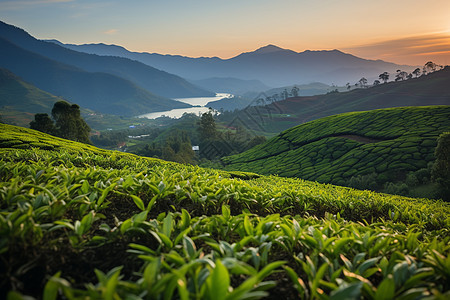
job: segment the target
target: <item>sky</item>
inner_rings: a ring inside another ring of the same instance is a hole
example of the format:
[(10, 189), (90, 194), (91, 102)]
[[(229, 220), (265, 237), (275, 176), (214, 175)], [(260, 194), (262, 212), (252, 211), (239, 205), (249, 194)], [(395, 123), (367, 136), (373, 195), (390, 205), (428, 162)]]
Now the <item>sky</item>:
[(195, 57), (212, 57), (231, 58), (243, 52), (250, 52), (268, 44), (272, 44), (299, 52), (306, 50), (328, 50), (337, 49), (366, 59), (379, 59), (400, 64), (422, 65), (429, 61), (444, 65), (450, 65), (450, 0), (389, 0), (367, 1), (341, 0), (109, 0), (0, 0), (0, 20), (24, 29), (38, 39), (56, 39), (62, 42), (75, 44), (94, 43), (117, 44), (132, 51), (179, 55)]

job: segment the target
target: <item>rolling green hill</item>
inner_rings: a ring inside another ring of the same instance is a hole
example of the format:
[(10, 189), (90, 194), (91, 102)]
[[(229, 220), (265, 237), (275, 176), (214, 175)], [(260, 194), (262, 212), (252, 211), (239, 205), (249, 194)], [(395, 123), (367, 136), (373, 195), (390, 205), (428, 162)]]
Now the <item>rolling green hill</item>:
[(0, 124), (0, 268), (0, 298), (25, 299), (26, 295), (48, 300), (59, 299), (260, 299), (266, 297), (288, 299), (348, 299), (349, 295), (356, 298), (375, 299), (448, 298), (450, 294), (450, 233), (450, 205), (441, 201), (408, 198), (315, 183), (298, 179), (205, 169), (101, 149), (57, 138), (25, 128)]
[(428, 167), (428, 163), (434, 161), (434, 152), (437, 137), (443, 132), (450, 130), (450, 106), (430, 106), (426, 107), (411, 107), (384, 109), (362, 112), (354, 112), (326, 117), (297, 126), (283, 132), (265, 143), (243, 153), (223, 159), (226, 170), (248, 170), (262, 174), (277, 174), (281, 176), (294, 177), (341, 185), (348, 185), (350, 180), (353, 176), (375, 174), (375, 178), (382, 182), (395, 181), (400, 178), (404, 179), (406, 173)]
[(328, 116), (347, 112), (362, 111), (385, 108), (409, 106), (450, 105), (450, 66), (446, 68), (421, 77), (399, 82), (391, 82), (368, 88), (360, 88), (345, 92), (340, 92), (314, 96), (289, 98), (266, 106), (250, 107), (233, 115), (226, 121), (231, 125), (241, 123), (253, 130), (277, 133), (303, 123)]

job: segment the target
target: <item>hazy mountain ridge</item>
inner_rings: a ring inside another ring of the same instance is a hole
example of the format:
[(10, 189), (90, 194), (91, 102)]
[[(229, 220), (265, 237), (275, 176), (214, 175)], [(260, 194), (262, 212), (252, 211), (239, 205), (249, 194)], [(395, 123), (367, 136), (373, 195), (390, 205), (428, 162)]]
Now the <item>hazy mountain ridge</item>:
[(207, 96), (213, 96), (214, 94), (195, 86), (178, 76), (157, 69), (145, 64), (122, 57), (112, 57), (88, 54), (71, 50), (65, 47), (36, 39), (20, 28), (0, 22), (0, 36), (10, 41), (20, 47), (65, 64), (72, 65), (89, 72), (100, 72), (112, 74), (134, 82), (138, 85), (152, 93), (166, 97), (184, 97)]
[(366, 60), (338, 50), (326, 50), (297, 52), (272, 45), (268, 45), (251, 52), (242, 53), (229, 59), (222, 59), (215, 57), (209, 57), (194, 58), (177, 55), (165, 55), (154, 53), (145, 53), (131, 52), (120, 46), (100, 44), (67, 45), (59, 44), (74, 50), (103, 55), (117, 55), (127, 57), (192, 80), (200, 80), (213, 77), (232, 77), (242, 79), (253, 79), (258, 80), (269, 86), (273, 87), (297, 84), (306, 84), (317, 81), (332, 84), (344, 85), (348, 82), (355, 83), (362, 77), (371, 78), (377, 78), (379, 74), (386, 71), (392, 73), (399, 69), (410, 69), (414, 67), (395, 64), (378, 60)]
[(23, 49), (0, 37), (0, 66), (8, 69), (22, 78), (41, 89), (66, 99), (83, 107), (104, 113), (123, 115), (135, 115), (147, 111), (161, 111), (176, 108), (190, 107), (190, 105), (155, 95), (122, 78), (106, 73), (95, 73), (87, 72), (81, 69), (52, 60), (38, 54)]
[(244, 80), (230, 77), (224, 78), (212, 77), (214, 78), (210, 78), (199, 80), (191, 80), (192, 83), (203, 88), (211, 91), (220, 92), (230, 93), (235, 95), (238, 94), (243, 94), (250, 91), (257, 92), (269, 89), (269, 87), (258, 80)]

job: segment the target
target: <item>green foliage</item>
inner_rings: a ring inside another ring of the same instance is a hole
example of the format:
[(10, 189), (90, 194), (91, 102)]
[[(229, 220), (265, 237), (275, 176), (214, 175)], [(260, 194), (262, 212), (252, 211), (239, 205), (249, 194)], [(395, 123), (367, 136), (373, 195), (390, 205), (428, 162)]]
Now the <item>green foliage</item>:
[(450, 132), (444, 132), (439, 136), (435, 153), (436, 160), (433, 166), (432, 171), (432, 175), (433, 179), (441, 185), (443, 192), (444, 197), (446, 200), (450, 200), (450, 138)]
[(52, 111), (52, 116), (55, 121), (55, 131), (56, 135), (63, 138), (72, 140), (84, 143), (90, 143), (89, 136), (90, 128), (85, 121), (81, 118), (80, 111), (80, 107), (76, 104), (71, 105), (64, 101), (59, 101), (54, 104)]
[[(47, 299), (258, 299), (266, 297), (313, 299), (346, 299), (350, 297), (373, 299), (447, 298), (450, 290), (450, 205), (444, 202), (408, 198), (321, 184), (302, 180), (237, 172), (231, 173), (99, 149), (92, 146), (60, 139), (27, 129), (1, 124), (0, 129), (0, 146), (9, 137), (25, 146), (23, 150), (5, 146), (0, 151), (0, 263), (0, 289), (2, 298), (19, 299), (26, 296)], [(52, 146), (52, 150), (29, 147), (32, 140)]]
[(203, 140), (214, 140), (217, 135), (216, 124), (213, 116), (211, 112), (206, 112), (208, 113), (203, 113), (200, 119), (199, 124), (198, 130), (201, 138)]
[(31, 122), (30, 123), (30, 128), (36, 130), (46, 133), (50, 134), (54, 134), (55, 132), (55, 126), (53, 122), (48, 115), (49, 114), (43, 113), (39, 113), (41, 114), (35, 114), (34, 118), (36, 118)]
[[(63, 138), (84, 143), (90, 144), (89, 136), (91, 129), (83, 119), (80, 114), (80, 107), (75, 104), (70, 104), (65, 101), (58, 101), (53, 105), (52, 114), (53, 120), (46, 113), (42, 114), (36, 114), (34, 121), (30, 121), (30, 128), (33, 129)], [(54, 119), (55, 123), (53, 123)]]

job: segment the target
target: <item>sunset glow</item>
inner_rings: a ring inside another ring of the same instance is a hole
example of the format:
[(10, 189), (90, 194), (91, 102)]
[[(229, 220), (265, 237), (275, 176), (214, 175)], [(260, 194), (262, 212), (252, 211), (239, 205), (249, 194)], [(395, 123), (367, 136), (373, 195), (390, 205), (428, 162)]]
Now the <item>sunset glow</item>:
[(131, 1), (41, 0), (19, 0), (15, 1), (0, 1), (0, 20), (22, 28), (39, 39), (57, 39), (65, 43), (83, 44), (88, 43), (103, 43), (120, 45), (132, 51), (193, 56), (214, 56), (229, 58), (244, 52), (252, 51), (264, 45), (271, 44), (296, 51), (338, 49), (368, 59), (380, 59), (402, 64), (421, 65), (429, 60), (445, 65), (450, 63), (450, 43), (449, 22), (450, 2), (446, 0), (431, 1), (407, 0), (394, 1), (358, 2), (348, 0), (304, 1), (289, 0), (277, 1), (262, 0), (236, 1), (207, 1), (203, 0), (183, 1), (151, 1), (135, 0)]

